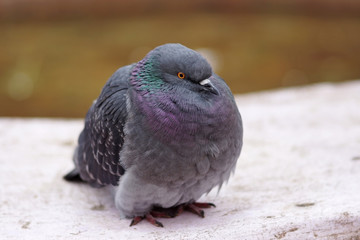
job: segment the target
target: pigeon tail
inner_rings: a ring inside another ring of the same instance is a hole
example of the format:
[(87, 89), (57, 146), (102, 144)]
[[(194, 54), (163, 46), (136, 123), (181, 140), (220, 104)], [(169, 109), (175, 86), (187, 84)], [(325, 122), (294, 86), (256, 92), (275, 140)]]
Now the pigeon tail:
[(63, 177), (66, 181), (75, 182), (83, 182), (83, 180), (81, 179), (79, 171), (76, 169), (74, 169), (71, 171)]

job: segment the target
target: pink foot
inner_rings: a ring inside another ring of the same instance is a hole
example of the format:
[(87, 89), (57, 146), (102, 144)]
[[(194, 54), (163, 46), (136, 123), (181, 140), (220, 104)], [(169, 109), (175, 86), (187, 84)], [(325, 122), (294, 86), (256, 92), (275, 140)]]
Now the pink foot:
[(179, 215), (185, 211), (188, 211), (193, 213), (203, 218), (204, 218), (204, 211), (200, 208), (205, 208), (216, 207), (214, 204), (210, 203), (206, 203), (192, 202), (194, 203), (185, 204), (181, 204), (181, 205), (169, 208), (154, 207), (153, 210), (148, 213), (144, 216), (135, 216), (131, 222), (130, 226), (133, 226), (137, 224), (143, 220), (146, 219), (148, 222), (157, 227), (163, 227), (163, 224), (155, 219), (156, 218), (171, 218), (175, 217)]
[(152, 213), (148, 213), (144, 216), (138, 216), (134, 217), (130, 225), (130, 227), (135, 225), (142, 221), (142, 220), (146, 219), (148, 222), (157, 227), (163, 227), (163, 224), (155, 219), (151, 214)]

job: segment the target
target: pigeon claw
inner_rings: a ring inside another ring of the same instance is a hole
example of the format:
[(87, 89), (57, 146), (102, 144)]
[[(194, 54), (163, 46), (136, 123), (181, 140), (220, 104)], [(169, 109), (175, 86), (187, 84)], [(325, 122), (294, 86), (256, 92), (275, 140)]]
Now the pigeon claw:
[(216, 207), (215, 204), (211, 203), (207, 203), (195, 202), (194, 203), (184, 204), (185, 205), (180, 205), (178, 210), (177, 215), (181, 214), (184, 210), (195, 214), (201, 217), (202, 218), (206, 217), (205, 216), (204, 211), (200, 208), (207, 208)]
[(141, 216), (137, 216), (133, 218), (130, 224), (130, 227), (135, 225), (142, 221), (142, 220), (145, 218)]
[(192, 204), (200, 208), (207, 208), (216, 207), (216, 205), (212, 203), (205, 203), (199, 202), (196, 202), (192, 203)]
[(155, 207), (148, 213), (143, 216), (137, 216), (133, 218), (130, 224), (130, 227), (135, 225), (142, 221), (142, 220), (146, 219), (148, 222), (157, 227), (163, 227), (163, 224), (155, 219), (156, 218), (173, 218), (179, 215), (185, 211), (188, 211), (197, 215), (203, 218), (205, 217), (204, 210), (203, 212), (202, 208), (207, 208), (216, 207), (213, 203), (209, 203), (193, 202), (194, 203), (182, 204), (174, 207), (168, 208)]
[(145, 215), (146, 220), (152, 224), (157, 227), (163, 227), (163, 224), (155, 219), (150, 213), (149, 213)]
[(163, 227), (163, 224), (155, 219), (150, 213), (148, 213), (144, 216), (138, 216), (134, 217), (130, 224), (130, 227), (135, 225), (142, 221), (142, 220), (146, 219), (148, 222), (157, 227)]
[(202, 218), (204, 218), (205, 217), (204, 212), (204, 211), (200, 209), (200, 208), (193, 204), (189, 204), (185, 206), (185, 210), (186, 210), (195, 214), (201, 217)]

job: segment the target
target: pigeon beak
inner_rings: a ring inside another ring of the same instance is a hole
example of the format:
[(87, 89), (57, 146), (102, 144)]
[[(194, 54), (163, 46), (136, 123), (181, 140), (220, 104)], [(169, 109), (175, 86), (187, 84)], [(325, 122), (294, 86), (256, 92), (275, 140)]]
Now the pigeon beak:
[(208, 91), (216, 95), (219, 95), (219, 91), (217, 89), (212, 83), (209, 79), (205, 79), (201, 81), (200, 80), (199, 84), (205, 87), (207, 91)]

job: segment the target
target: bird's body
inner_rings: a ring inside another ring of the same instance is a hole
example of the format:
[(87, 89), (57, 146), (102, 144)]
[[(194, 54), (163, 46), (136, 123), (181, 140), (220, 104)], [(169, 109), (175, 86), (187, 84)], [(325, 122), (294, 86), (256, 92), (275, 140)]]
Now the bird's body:
[(205, 193), (226, 181), (234, 169), (242, 147), (242, 125), (241, 118), (230, 90), (224, 81), (212, 72), (210, 65), (198, 53), (179, 44), (166, 44), (154, 49), (141, 62), (118, 69), (108, 81), (86, 116), (85, 127), (80, 136), (74, 159), (76, 167), (72, 174), (80, 173), (80, 178), (94, 186), (115, 185), (115, 203), (122, 216), (132, 218), (146, 215), (155, 207), (167, 208), (195, 202)]

